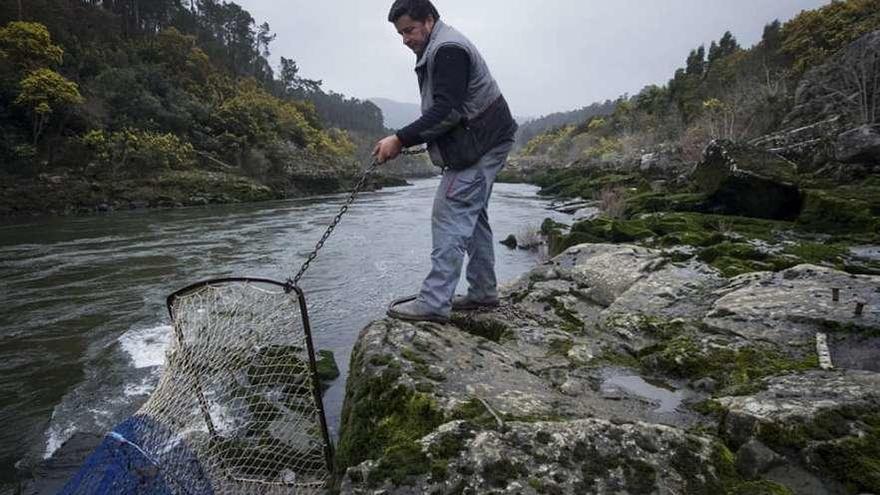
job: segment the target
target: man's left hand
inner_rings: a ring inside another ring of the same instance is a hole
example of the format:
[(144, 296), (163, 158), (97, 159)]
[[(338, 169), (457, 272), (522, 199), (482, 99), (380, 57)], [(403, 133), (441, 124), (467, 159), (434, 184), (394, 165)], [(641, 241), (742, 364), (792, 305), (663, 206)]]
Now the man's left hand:
[(373, 155), (379, 163), (384, 163), (397, 157), (400, 153), (403, 147), (403, 146), (399, 138), (395, 134), (381, 139), (376, 145), (373, 152)]

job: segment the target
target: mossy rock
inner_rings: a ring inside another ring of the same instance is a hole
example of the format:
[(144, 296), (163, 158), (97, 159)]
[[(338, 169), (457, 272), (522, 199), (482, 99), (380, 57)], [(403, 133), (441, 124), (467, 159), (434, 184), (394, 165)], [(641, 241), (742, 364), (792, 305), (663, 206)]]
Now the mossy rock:
[(632, 242), (653, 236), (654, 232), (649, 229), (643, 220), (621, 220), (602, 218), (580, 222), (573, 225), (571, 231), (572, 234), (578, 233), (583, 234), (599, 242), (623, 243)]
[(801, 210), (804, 201), (798, 183), (796, 165), (774, 154), (743, 144), (720, 140), (713, 142), (706, 148), (703, 159), (694, 171), (693, 177), (702, 192), (708, 196), (708, 202), (712, 210), (729, 214), (760, 218), (791, 220), (796, 219)]
[(650, 191), (650, 186), (644, 178), (635, 174), (622, 174), (605, 170), (580, 167), (572, 168), (548, 171), (533, 178), (534, 183), (543, 189), (539, 190), (539, 195), (569, 198), (579, 197), (584, 198), (592, 198), (606, 188), (622, 188), (635, 190), (638, 194)]
[(319, 350), (317, 354), (316, 367), (318, 378), (323, 385), (334, 380), (340, 376), (340, 372), (333, 352), (328, 350)]
[(345, 400), (342, 413), (340, 441), (337, 449), (336, 462), (337, 473), (342, 474), (348, 468), (369, 459), (376, 460), (379, 464), (368, 480), (372, 485), (390, 479), (397, 484), (404, 483), (409, 477), (430, 472), (431, 466), (417, 442), (446, 421), (446, 416), (431, 397), (398, 383), (399, 371), (388, 367), (381, 371), (365, 367), (366, 358), (360, 350), (356, 349), (352, 356)]
[(868, 203), (862, 200), (836, 197), (831, 192), (815, 190), (808, 190), (806, 196), (805, 205), (803, 211), (797, 220), (798, 225), (805, 230), (826, 233), (876, 233), (878, 225), (877, 217), (872, 212)]
[(669, 193), (646, 193), (631, 197), (626, 200), (626, 215), (630, 217), (645, 213), (668, 212), (704, 212), (708, 211), (707, 196), (703, 194), (695, 193), (667, 194)]
[(861, 407), (842, 407), (821, 413), (811, 420), (790, 422), (785, 424), (761, 423), (757, 430), (758, 437), (777, 452), (787, 452), (796, 455), (805, 449), (809, 453), (805, 457), (810, 468), (817, 472), (835, 479), (844, 484), (850, 493), (880, 493), (880, 410)]
[(818, 358), (812, 354), (802, 357), (790, 356), (768, 346), (751, 346), (738, 349), (725, 347), (716, 347), (703, 345), (690, 335), (680, 335), (643, 350), (639, 356), (639, 363), (645, 371), (692, 380), (709, 377), (715, 379), (721, 388), (730, 387), (730, 392), (738, 394), (755, 390), (762, 378), (781, 374), (818, 368)]

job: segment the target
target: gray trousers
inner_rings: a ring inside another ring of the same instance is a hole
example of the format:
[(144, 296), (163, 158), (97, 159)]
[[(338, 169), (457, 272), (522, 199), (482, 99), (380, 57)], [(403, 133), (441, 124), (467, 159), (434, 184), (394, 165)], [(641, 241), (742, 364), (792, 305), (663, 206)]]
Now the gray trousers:
[(468, 297), (480, 301), (497, 297), (497, 285), (494, 267), (494, 243), (487, 210), (496, 175), (503, 167), (514, 143), (512, 139), (488, 151), (474, 166), (462, 171), (445, 170), (435, 196), (432, 215), (432, 268), (422, 285), (418, 299), (434, 313), (447, 316), (451, 310), (451, 301), (458, 283), (465, 253), (469, 256), (466, 275), (469, 286)]

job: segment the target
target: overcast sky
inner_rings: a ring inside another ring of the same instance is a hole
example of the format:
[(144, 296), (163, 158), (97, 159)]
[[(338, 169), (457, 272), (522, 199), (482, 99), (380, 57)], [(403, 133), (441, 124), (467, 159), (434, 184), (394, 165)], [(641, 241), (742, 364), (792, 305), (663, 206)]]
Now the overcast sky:
[[(827, 0), (434, 0), (443, 20), (460, 30), (479, 47), (516, 115), (526, 117), (570, 110), (627, 93), (634, 94), (647, 84), (665, 84), (693, 48), (720, 38), (724, 31), (729, 29), (746, 48), (759, 40), (765, 24), (777, 18), (784, 21), (804, 10), (827, 4)], [(253, 15), (257, 23), (268, 22), (278, 37), (272, 46), (271, 62), (277, 68), (280, 55), (297, 61), (303, 76), (324, 81), (323, 88), (359, 98), (384, 97), (406, 102), (417, 102), (419, 98), (413, 68), (414, 55), (404, 46), (386, 18), (392, 0), (235, 0)]]

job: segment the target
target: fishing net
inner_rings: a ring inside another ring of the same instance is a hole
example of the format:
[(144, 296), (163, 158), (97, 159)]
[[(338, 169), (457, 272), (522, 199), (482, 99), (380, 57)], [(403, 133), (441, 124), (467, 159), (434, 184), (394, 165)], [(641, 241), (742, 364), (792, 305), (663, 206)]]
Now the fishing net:
[[(62, 490), (61, 494), (148, 494), (152, 495), (207, 494), (275, 495), (321, 493), (327, 487), (332, 469), (332, 451), (320, 394), (306, 305), (298, 283), (380, 162), (374, 159), (295, 276), (284, 283), (263, 279), (225, 279), (198, 283), (169, 296), (168, 303), (175, 335), (167, 352), (166, 367), (156, 390), (140, 411), (114, 429)], [(425, 150), (403, 153), (420, 154)]]
[(321, 493), (330, 477), (332, 456), (315, 371), (314, 356), (302, 294), (297, 288), (275, 282), (239, 279), (199, 284), (169, 297), (169, 305), (174, 325), (174, 337), (167, 352), (166, 367), (157, 388), (138, 413), (113, 431), (62, 493), (277, 494)]

